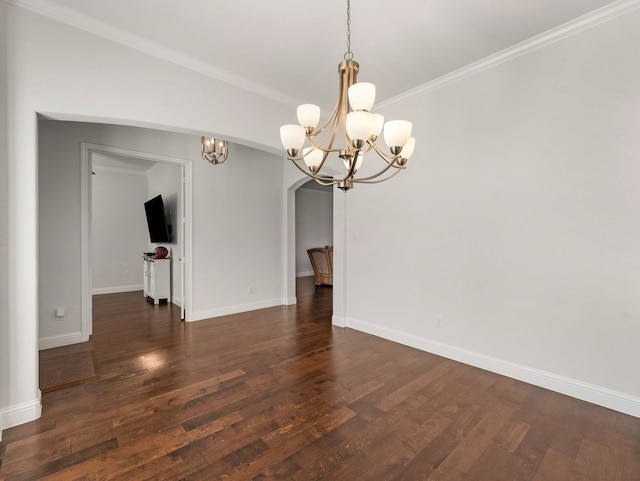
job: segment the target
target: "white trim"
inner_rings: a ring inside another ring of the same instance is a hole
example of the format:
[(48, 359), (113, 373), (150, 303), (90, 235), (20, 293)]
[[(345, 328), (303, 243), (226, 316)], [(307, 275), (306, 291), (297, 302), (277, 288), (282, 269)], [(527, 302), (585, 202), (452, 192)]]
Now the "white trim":
[(81, 331), (72, 332), (58, 335), (44, 337), (39, 339), (39, 350), (54, 348), (85, 342), (89, 340), (89, 336)]
[(347, 327), (347, 321), (345, 317), (335, 315), (332, 315), (332, 325), (336, 326), (337, 327), (343, 328)]
[(549, 372), (514, 363), (410, 334), (397, 330), (350, 318), (346, 318), (346, 326), (356, 330), (365, 332), (392, 341), (454, 360), (560, 393), (633, 416), (640, 417), (640, 398), (574, 379)]
[(90, 256), (91, 234), (91, 230), (92, 178), (91, 145), (82, 141), (80, 145), (81, 153), (81, 186), (80, 184), (81, 230), (80, 234), (81, 240), (81, 323), (82, 337), (88, 339), (92, 332), (93, 324), (91, 290), (92, 292), (92, 265)]
[(307, 277), (314, 276), (314, 272), (312, 271), (305, 271), (303, 272), (297, 272), (296, 275), (297, 279), (299, 277)]
[[(285, 181), (285, 193), (283, 199), (283, 254), (284, 264), (283, 281), (284, 305), (291, 305), (297, 303), (296, 290), (296, 266), (295, 254), (296, 250), (295, 219), (296, 199), (295, 192), (311, 179), (302, 173), (296, 174), (295, 180)], [(345, 269), (339, 264), (344, 261), (345, 244), (346, 220), (345, 212), (346, 206), (346, 196), (339, 189), (333, 188), (333, 211), (332, 215), (334, 256), (333, 281), (333, 312), (341, 311), (345, 305), (346, 285)], [(327, 173), (333, 175), (338, 173), (329, 168)], [(283, 162), (290, 162), (285, 156)], [(313, 275), (312, 271), (309, 275)]]
[(284, 305), (287, 305), (288, 299), (271, 299), (258, 302), (231, 306), (220, 308), (194, 312), (193, 317), (189, 317), (189, 321), (197, 321), (219, 317), (229, 315), (267, 308)]
[(157, 164), (147, 170), (138, 170), (122, 167), (118, 167), (96, 164), (92, 164), (92, 171), (95, 172), (118, 173), (121, 174), (136, 175), (148, 177), (149, 171), (153, 169)]
[(192, 184), (192, 164), (190, 160), (110, 146), (81, 142), (81, 271), (82, 293), (81, 305), (82, 319), (82, 338), (87, 341), (92, 333), (92, 282), (90, 252), (91, 218), (90, 207), (92, 154), (97, 153), (116, 155), (122, 157), (178, 165), (184, 170), (185, 188), (185, 225), (185, 237), (183, 241), (185, 252), (183, 259), (185, 266), (185, 276), (183, 283), (187, 295), (186, 318), (192, 319), (193, 294), (191, 288), (192, 262), (191, 258), (192, 248)]
[[(49, 0), (5, 0), (10, 4), (112, 41), (157, 58), (164, 60), (223, 82), (287, 105), (294, 106), (300, 104), (299, 100), (278, 90), (267, 87), (253, 80), (243, 77), (214, 65), (119, 28)], [(640, 7), (640, 0), (618, 0), (515, 45), (458, 69), (401, 94), (378, 103), (376, 108), (383, 109), (390, 105), (410, 100), (416, 97), (510, 60), (630, 12)]]
[(142, 284), (140, 285), (132, 285), (120, 286), (97, 288), (92, 288), (92, 295), (99, 295), (108, 294), (130, 292), (137, 291), (141, 291), (145, 288)]
[(40, 417), (42, 409), (41, 398), (41, 393), (38, 388), (38, 398), (22, 403), (10, 406), (1, 410), (0, 411), (0, 441), (2, 441), (2, 431), (9, 428), (38, 419)]
[(448, 73), (410, 90), (376, 104), (376, 109), (383, 109), (390, 106), (412, 100), (416, 98), (483, 71), (494, 67), (583, 31), (630, 12), (640, 7), (640, 0), (619, 0), (586, 14), (512, 46)]
[(251, 79), (239, 75), (199, 59), (119, 28), (70, 8), (62, 6), (50, 0), (5, 0), (9, 3), (37, 14), (93, 34), (162, 60), (167, 61), (238, 88), (243, 89), (272, 100), (292, 106), (299, 105), (299, 100), (278, 90), (265, 86)]

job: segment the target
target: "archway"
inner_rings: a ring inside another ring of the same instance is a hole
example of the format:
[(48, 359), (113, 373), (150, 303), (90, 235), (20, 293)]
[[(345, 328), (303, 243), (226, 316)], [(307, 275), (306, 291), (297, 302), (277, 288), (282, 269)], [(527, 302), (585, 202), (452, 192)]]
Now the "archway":
[[(341, 327), (346, 327), (346, 284), (345, 280), (346, 268), (345, 262), (346, 234), (346, 194), (334, 187), (333, 192), (333, 244), (334, 248), (333, 271), (333, 307), (332, 324)], [(309, 177), (304, 176), (301, 172), (294, 172), (288, 179), (285, 174), (285, 183), (284, 216), (286, 223), (284, 237), (284, 250), (283, 257), (286, 267), (284, 292), (288, 304), (296, 304), (296, 274), (295, 243), (295, 191), (309, 181)]]

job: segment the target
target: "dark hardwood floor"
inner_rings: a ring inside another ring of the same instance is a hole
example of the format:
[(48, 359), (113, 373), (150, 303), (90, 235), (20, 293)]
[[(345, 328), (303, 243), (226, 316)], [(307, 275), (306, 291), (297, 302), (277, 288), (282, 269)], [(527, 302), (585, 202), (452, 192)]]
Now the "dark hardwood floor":
[(36, 421), (6, 430), (0, 448), (0, 480), (243, 480), (417, 481), (422, 480), (491, 481), (519, 480), (585, 481), (640, 481), (640, 420), (514, 380), (354, 331), (331, 327), (331, 288), (314, 286), (311, 277), (300, 286), (298, 306), (278, 307), (188, 324), (179, 321), (177, 307), (147, 304), (138, 292), (94, 297), (94, 334), (91, 342), (59, 349), (61, 354), (93, 350), (98, 380), (43, 394), (43, 416)]

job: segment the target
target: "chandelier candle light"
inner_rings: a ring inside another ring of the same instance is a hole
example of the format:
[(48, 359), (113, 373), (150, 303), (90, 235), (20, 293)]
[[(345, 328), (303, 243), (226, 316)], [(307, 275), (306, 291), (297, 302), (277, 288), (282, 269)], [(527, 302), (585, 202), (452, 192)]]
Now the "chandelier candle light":
[(223, 163), (228, 158), (228, 141), (224, 140), (217, 140), (214, 138), (209, 138), (201, 137), (201, 152), (203, 159), (215, 165)]
[[(350, 0), (347, 0), (347, 51), (344, 55), (344, 61), (339, 64), (340, 85), (337, 105), (326, 123), (318, 128), (320, 117), (320, 107), (312, 104), (304, 104), (297, 107), (298, 125), (283, 125), (280, 129), (281, 142), (286, 150), (289, 158), (297, 168), (321, 185), (336, 185), (345, 192), (353, 187), (353, 183), (376, 183), (387, 180), (406, 168), (407, 161), (414, 151), (415, 140), (411, 135), (412, 123), (404, 120), (392, 120), (385, 123), (382, 115), (370, 112), (375, 100), (375, 84), (364, 82), (356, 82), (360, 64), (353, 60), (350, 35)], [(347, 173), (341, 179), (320, 173), (330, 153), (336, 153), (343, 162)], [(372, 150), (384, 161), (379, 170), (371, 175), (358, 178), (356, 174), (363, 164), (364, 155)], [(382, 131), (390, 153), (385, 153), (375, 142)], [(344, 144), (336, 146), (335, 141), (339, 136), (344, 136)], [(306, 148), (305, 141), (309, 144)]]

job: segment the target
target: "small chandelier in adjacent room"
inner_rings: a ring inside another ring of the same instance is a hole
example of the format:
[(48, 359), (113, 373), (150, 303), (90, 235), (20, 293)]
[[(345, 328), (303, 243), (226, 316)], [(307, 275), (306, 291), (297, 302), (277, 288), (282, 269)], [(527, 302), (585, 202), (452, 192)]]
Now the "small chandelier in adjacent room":
[[(370, 112), (375, 100), (375, 85), (364, 82), (357, 83), (359, 65), (354, 59), (351, 51), (350, 26), (351, 20), (350, 0), (347, 0), (347, 50), (344, 56), (344, 61), (339, 64), (340, 85), (337, 105), (326, 123), (319, 128), (320, 108), (316, 105), (304, 104), (297, 107), (298, 125), (283, 125), (280, 129), (281, 142), (286, 150), (289, 158), (302, 172), (323, 185), (336, 185), (344, 191), (351, 189), (354, 183), (377, 183), (389, 179), (406, 168), (407, 161), (414, 151), (415, 140), (411, 135), (412, 123), (404, 120), (392, 120), (385, 123), (382, 115)], [(338, 178), (320, 173), (328, 157), (333, 152), (343, 161), (346, 173)], [(382, 159), (381, 166), (370, 175), (356, 177), (358, 170), (370, 161), (364, 161), (364, 155), (372, 150)], [(386, 152), (375, 143), (381, 131), (389, 150)], [(342, 136), (344, 141), (335, 141)], [(306, 140), (309, 146), (304, 147)]]
[(218, 140), (214, 138), (209, 138), (201, 137), (201, 152), (203, 159), (215, 165), (223, 163), (228, 158), (228, 141), (224, 140)]

